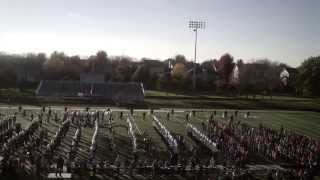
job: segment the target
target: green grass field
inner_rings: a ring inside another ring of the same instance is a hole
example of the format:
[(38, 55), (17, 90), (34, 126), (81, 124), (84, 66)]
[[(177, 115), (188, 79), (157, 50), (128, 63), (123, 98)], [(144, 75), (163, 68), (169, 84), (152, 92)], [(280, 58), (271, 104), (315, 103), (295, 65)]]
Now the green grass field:
[[(279, 129), (282, 125), (289, 130), (312, 137), (316, 138), (320, 138), (320, 113), (315, 112), (297, 111), (255, 110), (240, 110), (237, 118), (242, 120), (242, 121), (254, 126), (261, 124), (277, 129)], [(187, 108), (184, 112), (177, 112), (173, 115), (171, 115), (169, 121), (166, 120), (166, 112), (155, 112), (155, 115), (167, 125), (172, 131), (180, 133), (184, 130), (185, 120), (185, 114), (188, 110)], [(147, 118), (144, 122), (142, 119), (142, 112), (135, 111), (134, 116), (137, 121), (138, 125), (142, 131), (151, 131), (150, 133), (155, 130), (152, 129), (151, 116), (147, 112)], [(199, 124), (203, 121), (206, 121), (209, 117), (212, 111), (206, 110), (199, 110), (196, 115), (196, 117), (192, 117), (191, 122), (195, 124)], [(17, 111), (15, 107), (12, 107), (11, 110), (5, 109), (0, 109), (0, 113), (5, 114), (9, 114)], [(121, 124), (126, 124), (125, 120), (121, 121), (118, 118), (119, 114), (118, 109), (114, 112), (115, 116), (115, 122)], [(223, 110), (217, 110), (217, 119), (223, 120), (221, 117)], [(244, 118), (244, 113), (248, 111), (252, 112), (250, 118)], [(23, 126), (29, 123), (25, 118), (21, 118), (21, 122)], [(37, 112), (37, 110), (29, 110), (28, 113)], [(228, 110), (230, 116), (235, 110)], [(122, 110), (126, 113), (129, 113), (128, 110)], [(168, 112), (172, 109), (167, 109)], [(58, 112), (62, 111), (62, 105), (60, 111)]]
[[(283, 125), (287, 129), (295, 132), (301, 134), (315, 138), (320, 139), (320, 113), (313, 112), (295, 111), (266, 111), (260, 110), (254, 111), (252, 110), (249, 118), (244, 118), (244, 113), (248, 111), (240, 111), (240, 117), (237, 118), (253, 126), (257, 126), (260, 124), (270, 127), (274, 129), (279, 129)], [(207, 113), (200, 113), (201, 119), (208, 117)], [(221, 110), (219, 114), (218, 112), (218, 117), (222, 115), (222, 111)]]
[[(279, 111), (257, 110), (251, 110), (250, 118), (244, 118), (244, 115), (248, 110), (241, 110), (236, 118), (253, 126), (258, 126), (260, 123), (278, 130), (282, 125), (287, 129), (294, 132), (312, 137), (313, 138), (320, 139), (320, 113), (300, 111)], [(97, 141), (98, 145), (97, 156), (97, 160), (106, 160), (113, 162), (117, 154), (119, 154), (122, 160), (133, 158), (132, 147), (128, 134), (127, 129), (122, 127), (127, 126), (126, 118), (130, 111), (123, 109), (113, 109), (114, 126), (115, 126), (114, 138), (116, 145), (115, 150), (111, 150), (108, 146), (107, 129), (103, 127), (99, 128)], [(185, 129), (186, 123), (185, 119), (186, 113), (190, 113), (190, 110), (180, 109), (176, 109), (174, 115), (170, 114), (170, 119), (167, 121), (167, 112), (171, 112), (171, 109), (162, 109), (159, 111), (155, 111), (154, 114), (168, 129), (171, 133), (185, 136), (187, 148), (198, 145), (188, 136)], [(142, 134), (145, 133), (150, 137), (157, 148), (157, 152), (161, 158), (166, 159), (169, 157), (168, 148), (160, 136), (155, 130), (152, 125), (152, 115), (150, 115), (149, 110), (136, 110), (134, 113), (134, 119)], [(93, 132), (93, 128), (84, 128), (80, 146), (81, 147), (77, 155), (81, 159), (85, 159), (89, 157), (89, 148)], [(207, 121), (212, 111), (204, 110), (198, 110), (195, 116), (191, 117), (190, 122), (201, 130), (201, 123)], [(66, 157), (72, 137), (75, 132), (75, 128), (73, 125), (70, 129), (58, 150), (57, 154)], [(31, 121), (29, 120), (32, 113), (38, 113), (40, 108), (27, 109), (31, 107), (25, 107), (27, 110), (27, 116), (23, 117), (22, 113), (18, 113), (18, 117), (17, 122), (22, 124), (22, 127), (26, 127)], [(52, 120), (48, 124), (44, 124), (44, 128), (47, 128), (49, 132), (49, 136), (47, 142), (52, 138), (60, 123), (60, 122), (57, 123)], [(5, 114), (11, 114), (18, 111), (16, 107), (10, 107), (9, 109), (5, 107), (0, 107), (0, 113)], [(58, 107), (52, 107), (53, 111), (58, 113), (62, 118), (63, 106)], [(224, 110), (217, 110), (217, 114), (215, 118), (222, 121), (228, 121), (221, 117)], [(139, 154), (142, 159), (153, 156), (142, 151)], [(124, 111), (124, 118), (121, 120), (119, 119), (120, 111)], [(147, 112), (146, 120), (143, 120), (142, 115), (143, 111)], [(137, 131), (135, 130), (138, 139), (138, 143), (142, 140)], [(228, 115), (234, 114), (234, 110), (228, 110)], [(204, 157), (209, 158), (210, 154), (203, 154)], [(141, 144), (137, 144), (140, 149)]]

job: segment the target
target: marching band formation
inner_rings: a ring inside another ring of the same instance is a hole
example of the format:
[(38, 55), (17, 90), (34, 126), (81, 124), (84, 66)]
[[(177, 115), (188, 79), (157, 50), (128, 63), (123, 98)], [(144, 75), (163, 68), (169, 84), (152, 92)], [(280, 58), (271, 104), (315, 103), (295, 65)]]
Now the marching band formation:
[(95, 126), (94, 127), (94, 132), (91, 140), (90, 153), (90, 160), (92, 157), (92, 159), (94, 158), (97, 147), (97, 136), (99, 125), (98, 126), (98, 122), (97, 118), (94, 122)]
[(160, 122), (156, 116), (153, 116), (153, 125), (155, 128), (161, 135), (166, 141), (171, 149), (174, 153), (175, 154), (179, 153), (178, 152), (178, 145), (176, 140), (171, 134), (169, 130), (167, 130), (167, 128)]
[(71, 160), (75, 158), (77, 152), (79, 147), (79, 144), (81, 137), (82, 132), (81, 134), (82, 129), (80, 125), (79, 128), (78, 126), (73, 137), (72, 138), (72, 142), (70, 147), (69, 158)]
[(133, 128), (133, 124), (131, 118), (129, 117), (127, 118), (128, 128), (128, 135), (130, 138), (132, 143), (133, 149), (134, 154), (137, 150), (137, 139), (134, 132)]
[(4, 143), (2, 151), (3, 151), (4, 155), (3, 157), (5, 158), (4, 161), (5, 161), (6, 158), (9, 157), (10, 153), (14, 152), (18, 147), (20, 145), (29, 140), (30, 136), (39, 128), (39, 121), (34, 121), (25, 128), (25, 129), (20, 131), (20, 132), (14, 134), (8, 139), (6, 143)]
[(213, 152), (216, 152), (217, 150), (217, 145), (204, 134), (197, 129), (197, 128), (192, 125), (193, 124), (188, 123), (186, 127), (187, 127), (187, 132), (194, 137), (199, 141)]
[[(65, 110), (60, 121), (58, 113), (50, 108), (43, 108), (37, 116), (30, 116), (31, 121), (28, 126), (19, 130), (16, 122), (17, 116), (0, 116), (0, 130), (1, 142), (0, 159), (1, 163), (0, 170), (5, 172), (8, 167), (16, 167), (12, 160), (19, 152), (20, 147), (24, 147), (29, 163), (25, 163), (25, 166), (34, 166), (38, 175), (42, 172), (50, 172), (51, 165), (56, 165), (57, 172), (62, 173), (65, 166), (68, 172), (79, 173), (83, 170), (87, 170), (96, 173), (114, 172), (119, 175), (121, 170), (125, 173), (137, 173), (145, 175), (168, 174), (178, 174), (183, 175), (190, 172), (203, 173), (216, 172), (227, 172), (231, 169), (235, 177), (239, 177), (246, 173), (240, 171), (249, 161), (250, 153), (262, 155), (276, 163), (281, 156), (281, 160), (292, 162), (304, 171), (298, 177), (302, 177), (305, 170), (313, 170), (319, 166), (319, 158), (320, 146), (318, 141), (300, 136), (287, 134), (282, 130), (278, 133), (270, 129), (261, 127), (257, 128), (242, 126), (233, 117), (226, 121), (228, 115), (226, 111), (221, 122), (214, 119), (216, 112), (208, 119), (208, 125), (203, 124), (202, 131), (192, 124), (190, 118), (196, 116), (196, 112), (187, 113), (186, 122), (186, 133), (212, 152), (207, 159), (198, 159), (197, 154), (192, 151), (192, 155), (188, 156), (181, 154), (185, 141), (180, 142), (179, 137), (184, 135), (172, 134), (152, 112), (151, 114), (153, 126), (163, 139), (172, 153), (170, 159), (164, 160), (152, 155), (150, 160), (138, 156), (138, 139), (143, 137), (133, 115), (133, 110), (127, 114), (126, 122), (128, 135), (132, 143), (132, 152), (134, 156), (131, 162), (127, 159), (123, 160), (118, 155), (114, 162), (96, 157), (98, 137), (104, 132), (110, 137), (106, 140), (113, 144), (114, 126), (117, 122), (113, 118), (114, 113), (110, 109), (97, 111), (85, 110)], [(91, 129), (93, 133), (86, 150), (88, 160), (79, 160), (79, 153), (83, 153), (84, 149), (80, 148), (85, 127)], [(50, 121), (51, 117), (58, 124), (58, 128), (49, 139), (48, 130), (43, 127), (51, 125)], [(58, 155), (68, 136), (71, 140), (67, 149), (66, 158), (62, 155)], [(221, 153), (224, 159), (232, 164), (216, 165), (216, 153)], [(27, 117), (26, 112), (21, 110), (22, 117)], [(119, 120), (123, 119), (123, 112), (120, 112)], [(16, 161), (23, 165), (23, 158)], [(146, 148), (142, 148), (147, 153), (152, 153)], [(46, 114), (46, 124), (42, 124)], [(302, 150), (308, 148), (308, 153)], [(167, 122), (170, 119), (167, 113)], [(147, 115), (143, 111), (143, 116)], [(202, 149), (200, 145), (197, 149)], [(296, 156), (301, 154), (301, 158)]]
[(15, 116), (1, 117), (2, 116), (0, 113), (0, 118), (2, 118), (2, 121), (0, 121), (0, 141), (3, 142), (3, 141), (6, 137), (10, 137), (12, 134), (15, 127), (16, 118)]
[(62, 140), (66, 135), (66, 134), (68, 131), (69, 130), (71, 121), (69, 119), (65, 121), (64, 121), (49, 143), (47, 145), (44, 153), (47, 158), (48, 159), (52, 159), (53, 156), (55, 151), (56, 151), (57, 147), (60, 146)]

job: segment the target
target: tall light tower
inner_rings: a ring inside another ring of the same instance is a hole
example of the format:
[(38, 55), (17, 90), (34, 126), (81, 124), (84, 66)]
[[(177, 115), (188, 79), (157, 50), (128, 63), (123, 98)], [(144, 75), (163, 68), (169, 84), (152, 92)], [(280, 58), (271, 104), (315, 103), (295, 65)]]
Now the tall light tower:
[(195, 33), (195, 52), (194, 56), (193, 73), (193, 89), (195, 92), (196, 88), (196, 66), (197, 50), (197, 35), (198, 29), (205, 29), (206, 25), (206, 22), (202, 21), (189, 21), (189, 28), (193, 29), (193, 30)]

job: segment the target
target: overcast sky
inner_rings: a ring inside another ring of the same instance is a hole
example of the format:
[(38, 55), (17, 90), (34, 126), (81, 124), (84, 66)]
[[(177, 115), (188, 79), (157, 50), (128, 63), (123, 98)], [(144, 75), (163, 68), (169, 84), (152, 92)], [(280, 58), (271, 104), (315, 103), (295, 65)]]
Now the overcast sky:
[(192, 61), (194, 54), (194, 32), (188, 28), (188, 20), (207, 20), (207, 28), (198, 32), (198, 61), (209, 59), (218, 58), (224, 53), (228, 52), (237, 59), (241, 58), (246, 61), (259, 58), (267, 58), (287, 63), (293, 66), (297, 66), (305, 59), (310, 56), (320, 55), (320, 0), (187, 0), (56, 0), (0, 0), (0, 51), (11, 53), (44, 52), (49, 54), (55, 50), (62, 51), (69, 55), (76, 55), (87, 56), (91, 54), (95, 54), (97, 50), (104, 50), (110, 55), (128, 55), (136, 58), (147, 57), (165, 59), (178, 54), (183, 54)]

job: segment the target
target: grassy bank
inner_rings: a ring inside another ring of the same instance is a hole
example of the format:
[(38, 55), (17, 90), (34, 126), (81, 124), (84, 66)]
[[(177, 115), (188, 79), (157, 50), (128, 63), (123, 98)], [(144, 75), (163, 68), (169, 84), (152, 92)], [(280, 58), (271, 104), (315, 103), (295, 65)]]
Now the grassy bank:
[(145, 100), (147, 106), (156, 107), (170, 107), (193, 108), (206, 108), (229, 109), (270, 109), (293, 110), (298, 110), (313, 111), (320, 112), (320, 98), (309, 98), (286, 96), (272, 96), (272, 98), (265, 96), (256, 96), (255, 98), (237, 97), (231, 97), (208, 95), (199, 95), (195, 96), (169, 93), (167, 97), (166, 92), (153, 92), (155, 91), (148, 92), (147, 90)]

